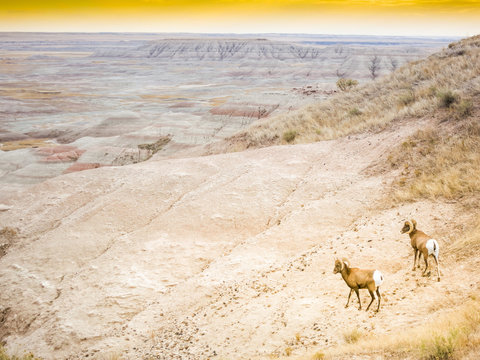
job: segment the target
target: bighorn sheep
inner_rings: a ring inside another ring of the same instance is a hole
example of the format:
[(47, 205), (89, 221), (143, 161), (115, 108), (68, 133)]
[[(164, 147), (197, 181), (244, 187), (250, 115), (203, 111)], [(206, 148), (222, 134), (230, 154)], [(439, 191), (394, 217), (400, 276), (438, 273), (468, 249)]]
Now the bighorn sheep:
[(355, 291), (359, 302), (359, 310), (361, 310), (361, 303), (359, 295), (359, 289), (367, 288), (372, 299), (367, 308), (366, 311), (368, 311), (375, 298), (374, 292), (376, 291), (378, 298), (378, 304), (376, 312), (378, 312), (380, 307), (380, 302), (381, 296), (379, 291), (379, 287), (383, 282), (384, 277), (379, 270), (364, 270), (356, 268), (351, 268), (347, 259), (341, 259), (343, 260), (336, 259), (333, 274), (341, 273), (343, 279), (350, 288), (350, 291), (345, 308), (348, 307), (350, 298), (352, 291)]
[(420, 230), (417, 230), (416, 225), (417, 225), (416, 221), (412, 219), (411, 221), (406, 221), (400, 233), (408, 233), (410, 237), (411, 241), (411, 245), (414, 250), (414, 260), (413, 271), (415, 271), (416, 264), (417, 260), (417, 252), (418, 254), (418, 266), (420, 269), (420, 259), (421, 255), (423, 255), (426, 267), (422, 275), (426, 275), (425, 274), (429, 267), (428, 262), (428, 256), (433, 255), (435, 261), (437, 266), (437, 273), (438, 281), (440, 281), (439, 263), (438, 259), (439, 255), (439, 245), (437, 241)]

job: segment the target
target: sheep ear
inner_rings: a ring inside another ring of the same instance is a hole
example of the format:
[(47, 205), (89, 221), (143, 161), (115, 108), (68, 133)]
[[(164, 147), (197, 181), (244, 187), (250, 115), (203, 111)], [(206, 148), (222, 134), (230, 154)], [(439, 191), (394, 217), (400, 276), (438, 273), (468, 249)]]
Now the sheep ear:
[(411, 223), (412, 223), (414, 228), (416, 228), (417, 222), (413, 219), (412, 218)]

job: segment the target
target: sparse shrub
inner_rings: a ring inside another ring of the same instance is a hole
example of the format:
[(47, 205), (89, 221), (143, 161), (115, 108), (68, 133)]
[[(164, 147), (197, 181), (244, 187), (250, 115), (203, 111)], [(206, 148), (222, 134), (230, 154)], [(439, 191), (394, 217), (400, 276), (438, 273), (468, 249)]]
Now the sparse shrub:
[(36, 357), (30, 352), (25, 354), (21, 356), (18, 356), (14, 355), (10, 356), (6, 353), (4, 348), (0, 344), (0, 360), (43, 360), (40, 358)]
[(301, 342), (301, 337), (300, 333), (296, 333), (295, 335), (296, 343), (299, 344), (297, 343)]
[(152, 152), (152, 156), (154, 154), (163, 148), (163, 146), (164, 146), (170, 142), (171, 138), (168, 136), (164, 137), (161, 137), (160, 139), (153, 143), (142, 144), (138, 145), (138, 148), (141, 149), (148, 150)]
[(449, 108), (455, 103), (458, 101), (458, 95), (449, 90), (445, 90), (447, 91), (441, 91), (437, 93), (437, 96), (439, 100), (439, 106), (445, 108)]
[(293, 350), (291, 347), (287, 347), (285, 350), (285, 352), (286, 356), (290, 356), (292, 354)]
[(411, 138), (407, 140), (402, 142), (401, 146), (403, 147), (401, 148), (407, 149), (415, 147), (417, 145), (416, 141), (415, 141)]
[(428, 88), (428, 92), (430, 96), (436, 96), (437, 92), (438, 94), (438, 89), (434, 86), (433, 85)]
[(468, 100), (461, 100), (460, 103), (455, 106), (455, 110), (457, 118), (460, 119), (466, 118), (472, 114), (473, 106), (473, 105), (472, 101)]
[(0, 231), (0, 237), (2, 237), (9, 240), (12, 239), (18, 235), (18, 231), (15, 229), (11, 227), (5, 226), (7, 227), (3, 227)]
[(364, 335), (362, 331), (355, 328), (354, 330), (348, 331), (343, 334), (344, 339), (347, 343), (352, 344), (356, 343), (360, 338)]
[(283, 140), (287, 142), (288, 143), (290, 143), (295, 140), (295, 139), (298, 134), (298, 132), (294, 130), (289, 130), (285, 132), (284, 132), (283, 136)]
[[(0, 231), (0, 258), (4, 256), (5, 255), (7, 250), (11, 245), (13, 241), (14, 238), (18, 236), (18, 230), (8, 226), (7, 227), (3, 227)], [(1, 357), (0, 360), (2, 360)]]
[(312, 360), (323, 360), (325, 359), (325, 355), (324, 353), (319, 351), (320, 352), (316, 352), (312, 357)]
[(407, 106), (415, 102), (416, 100), (415, 94), (413, 91), (409, 91), (409, 92), (405, 94), (400, 96), (398, 101), (400, 105), (405, 106)]
[(349, 111), (349, 115), (352, 116), (358, 116), (362, 115), (362, 112), (357, 108), (353, 108)]
[(452, 359), (459, 340), (460, 331), (457, 327), (452, 329), (450, 329), (446, 335), (435, 335), (431, 338), (421, 343), (421, 349), (423, 357), (430, 360), (447, 360)]
[(336, 83), (337, 87), (342, 91), (347, 91), (354, 87), (354, 86), (358, 85), (358, 81), (353, 79), (344, 78), (340, 78)]

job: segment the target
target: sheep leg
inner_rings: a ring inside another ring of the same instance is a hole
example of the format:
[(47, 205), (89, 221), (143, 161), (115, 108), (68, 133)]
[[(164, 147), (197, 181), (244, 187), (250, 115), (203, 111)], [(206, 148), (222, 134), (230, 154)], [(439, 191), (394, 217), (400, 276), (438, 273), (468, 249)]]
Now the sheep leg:
[(418, 263), (417, 267), (420, 268), (420, 262), (422, 254), (422, 253), (419, 249), (418, 251), (418, 258), (417, 265)]
[(437, 258), (438, 257), (434, 255), (434, 259), (436, 263), (437, 269), (437, 278), (439, 282), (440, 280), (439, 265), (439, 263)]
[(359, 295), (359, 291), (358, 289), (354, 289), (355, 292), (357, 296), (359, 304), (359, 310), (361, 310), (361, 301)]
[(367, 311), (368, 311), (371, 305), (375, 299), (374, 293), (369, 289), (370, 290), (368, 290), (372, 299), (371, 300), (366, 310)]
[(417, 258), (417, 254), (418, 250), (416, 249), (414, 249), (414, 263), (412, 271), (415, 271)]
[(378, 298), (378, 304), (376, 312), (378, 312), (380, 307), (380, 302), (381, 296), (379, 290), (379, 289), (378, 287), (376, 291)]
[(428, 261), (428, 252), (426, 257), (424, 253), (425, 266), (426, 266), (424, 271), (423, 272), (422, 276), (429, 276), (426, 273), (429, 268)]
[(349, 305), (349, 302), (353, 289), (350, 289), (349, 296), (348, 294), (347, 305), (346, 303), (345, 307), (346, 309)]

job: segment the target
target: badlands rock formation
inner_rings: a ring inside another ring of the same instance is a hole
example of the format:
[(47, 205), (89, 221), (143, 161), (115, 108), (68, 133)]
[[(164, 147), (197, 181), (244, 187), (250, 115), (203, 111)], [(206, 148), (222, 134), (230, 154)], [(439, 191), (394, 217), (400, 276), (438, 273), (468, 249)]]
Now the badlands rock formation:
[[(392, 58), (400, 65), (407, 61), (421, 57), (448, 43), (448, 39), (401, 39), (374, 37), (352, 38), (344, 37), (269, 35), (269, 40), (245, 36), (233, 40), (221, 35), (192, 36), (173, 34), (166, 40), (164, 34), (67, 34), (1, 33), (0, 38), (0, 187), (0, 202), (9, 193), (67, 172), (102, 166), (129, 164), (144, 160), (152, 155), (139, 151), (138, 145), (154, 143), (167, 135), (171, 140), (158, 155), (170, 157), (182, 150), (218, 141), (234, 134), (259, 119), (290, 111), (325, 98), (333, 92), (340, 73), (360, 80), (369, 78), (366, 62), (373, 53), (378, 53), (387, 65)], [(76, 153), (53, 157), (48, 161), (36, 151), (40, 148), (49, 149), (60, 144), (72, 146)], [(385, 65), (382, 72), (387, 74), (391, 70)]]
[(166, 39), (152, 42), (140, 47), (135, 51), (125, 52), (117, 51), (100, 53), (96, 56), (108, 56), (141, 57), (165, 59), (199, 60), (240, 60), (244, 61), (255, 60), (310, 60), (319, 58), (324, 51), (317, 47), (308, 46), (279, 41), (272, 41), (265, 39), (207, 39), (189, 38), (187, 39)]

